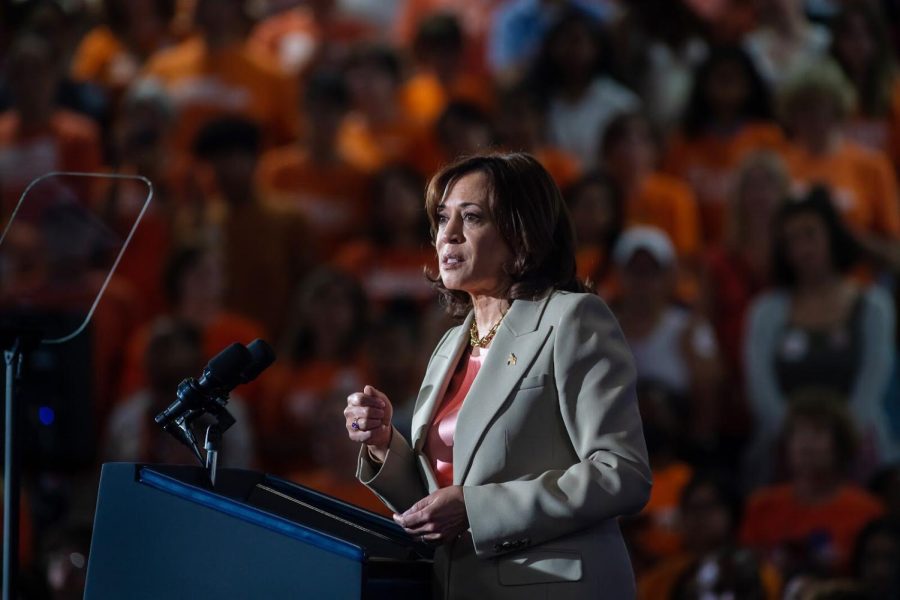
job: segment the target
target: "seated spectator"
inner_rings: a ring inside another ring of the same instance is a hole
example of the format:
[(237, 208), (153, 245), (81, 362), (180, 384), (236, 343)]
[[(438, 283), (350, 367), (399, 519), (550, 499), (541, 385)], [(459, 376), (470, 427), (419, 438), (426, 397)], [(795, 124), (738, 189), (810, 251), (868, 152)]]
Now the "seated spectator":
[(783, 436), (788, 482), (759, 489), (750, 496), (740, 534), (741, 542), (758, 551), (779, 568), (786, 579), (801, 571), (826, 576), (846, 573), (850, 566), (853, 544), (858, 534), (870, 520), (883, 514), (884, 508), (877, 499), (848, 480), (849, 470), (854, 461), (857, 439), (852, 422), (844, 406), (811, 392), (794, 398), (784, 429)]
[(852, 87), (834, 62), (825, 62), (798, 75), (787, 83), (780, 97), (782, 118), (791, 133), (791, 144), (785, 151), (785, 158), (797, 192), (802, 193), (817, 184), (827, 185), (831, 190), (834, 203), (842, 218), (869, 256), (877, 262), (888, 261), (900, 238), (900, 205), (895, 174), (889, 160), (881, 153), (864, 148), (844, 137), (841, 128), (853, 109), (854, 99)]
[(78, 81), (90, 82), (100, 86), (118, 98), (138, 76), (145, 62), (151, 55), (172, 42), (171, 24), (174, 17), (176, 0), (103, 0), (103, 21), (85, 34), (75, 51), (71, 67), (72, 77)]
[(709, 324), (689, 311), (675, 304), (672, 299), (676, 270), (676, 259), (672, 244), (661, 230), (649, 227), (633, 227), (623, 232), (614, 249), (614, 260), (621, 273), (621, 294), (612, 305), (629, 346), (634, 354), (638, 380), (655, 383), (678, 399), (679, 411), (685, 418), (687, 439), (700, 448), (710, 449), (715, 444), (719, 417), (717, 396), (720, 379), (720, 367), (715, 336)]
[(350, 107), (349, 91), (341, 75), (335, 72), (319, 71), (311, 75), (306, 85), (303, 112), (303, 133), (301, 142), (267, 151), (261, 158), (256, 176), (262, 195), (274, 203), (294, 208), (300, 212), (315, 232), (320, 252), (325, 257), (332, 257), (341, 244), (361, 233), (369, 214), (366, 176), (343, 157), (337, 145), (337, 134)]
[(566, 190), (565, 196), (575, 227), (577, 273), (580, 279), (589, 280), (601, 295), (608, 298), (612, 294), (613, 264), (613, 251), (624, 226), (624, 210), (622, 194), (616, 182), (608, 175), (601, 171), (593, 171), (584, 175)]
[(536, 91), (526, 86), (518, 86), (505, 91), (500, 100), (500, 109), (496, 115), (498, 134), (503, 147), (509, 150), (530, 153), (545, 167), (560, 188), (564, 189), (575, 183), (582, 171), (580, 161), (574, 156), (549, 142), (545, 109)]
[(657, 171), (656, 166), (658, 153), (650, 124), (645, 117), (637, 113), (627, 113), (619, 116), (612, 120), (605, 132), (600, 153), (596, 156), (621, 188), (625, 198), (625, 220), (627, 225), (648, 225), (657, 227), (665, 232), (673, 244), (680, 259), (689, 262), (696, 258), (700, 249), (700, 226), (697, 200), (690, 188), (683, 181)]
[(664, 170), (689, 183), (696, 195), (699, 205), (703, 239), (708, 243), (720, 243), (725, 238), (727, 209), (737, 168), (746, 155), (761, 148), (774, 149), (783, 144), (781, 129), (773, 122), (768, 91), (747, 55), (739, 47), (718, 47), (699, 67), (681, 128), (670, 142), (664, 161)]
[(714, 328), (730, 374), (742, 382), (743, 370), (742, 356), (745, 313), (753, 298), (767, 286), (769, 280), (771, 251), (771, 225), (774, 214), (789, 195), (789, 181), (785, 166), (778, 155), (763, 151), (748, 156), (741, 164), (735, 176), (725, 217), (725, 236), (721, 243), (708, 248), (702, 263), (702, 294), (701, 303)]
[(367, 301), (362, 290), (353, 278), (340, 272), (323, 267), (311, 273), (301, 282), (291, 315), (293, 322), (289, 324), (281, 342), (280, 360), (271, 368), (264, 401), (260, 407), (259, 428), (266, 469), (278, 473), (288, 473), (308, 469), (313, 463), (309, 438), (318, 413), (330, 401), (336, 398), (344, 402), (348, 394), (362, 386), (364, 371), (361, 351), (366, 332), (367, 314)]
[(638, 381), (637, 395), (651, 470), (654, 484), (648, 502), (638, 515), (624, 520), (624, 529), (630, 542), (633, 565), (636, 573), (642, 573), (679, 554), (683, 542), (681, 532), (678, 526), (678, 503), (685, 487), (695, 474), (694, 467), (684, 458), (691, 453), (687, 451), (688, 442), (686, 434), (688, 417), (684, 414), (682, 401), (657, 382), (649, 381)]
[(604, 66), (607, 58), (599, 25), (578, 11), (570, 11), (563, 14), (547, 34), (540, 54), (535, 62), (530, 84), (536, 89), (543, 90), (547, 109), (548, 142), (576, 157), (583, 168), (590, 168), (598, 154), (598, 145), (609, 122), (619, 114), (640, 108), (640, 100), (633, 92), (609, 76)]
[(847, 138), (873, 150), (879, 151), (891, 158), (895, 166), (900, 165), (900, 79), (897, 75), (895, 61), (882, 12), (875, 3), (854, 1), (841, 4), (840, 11), (831, 23), (832, 38), (831, 53), (855, 91), (858, 103), (843, 129)]
[(229, 310), (263, 323), (272, 339), (279, 337), (287, 320), (291, 293), (312, 264), (314, 247), (307, 225), (298, 212), (290, 207), (275, 206), (261, 198), (255, 185), (255, 176), (260, 150), (260, 131), (252, 121), (234, 117), (211, 121), (199, 133), (192, 149), (204, 168), (208, 168), (215, 187), (215, 194), (207, 200), (207, 213), (203, 222), (204, 232), (213, 239), (220, 241), (223, 254), (226, 281), (225, 304)]
[(144, 75), (158, 79), (175, 102), (177, 118), (174, 131), (173, 144), (176, 151), (187, 152), (199, 130), (206, 124), (217, 118), (236, 115), (251, 119), (262, 128), (267, 145), (289, 142), (296, 136), (296, 83), (282, 74), (248, 49), (245, 42), (249, 19), (240, 0), (197, 0), (195, 12), (195, 24), (199, 33), (170, 48), (162, 49), (148, 60)]
[(356, 48), (345, 64), (345, 75), (350, 91), (353, 109), (345, 119), (338, 133), (338, 146), (342, 155), (356, 168), (367, 173), (372, 173), (391, 163), (405, 158), (419, 135), (421, 127), (404, 109), (400, 99), (402, 77), (399, 57), (391, 48), (384, 46), (367, 45)]
[(491, 81), (485, 77), (465, 70), (463, 63), (464, 39), (460, 24), (456, 17), (448, 13), (438, 13), (427, 17), (419, 24), (413, 46), (418, 71), (402, 85), (400, 100), (404, 107), (404, 112), (416, 122), (426, 127), (432, 126), (442, 113), (450, 101), (465, 101), (479, 106), (482, 110), (489, 111), (493, 108), (494, 99)]
[[(661, 598), (672, 598), (677, 588), (688, 585), (688, 581), (705, 566), (724, 559), (737, 558), (745, 563), (748, 570), (744, 579), (757, 593), (755, 597), (775, 600), (780, 599), (781, 577), (770, 563), (756, 563), (755, 575), (751, 566), (755, 563), (742, 554), (736, 538), (742, 515), (743, 501), (735, 485), (721, 476), (701, 472), (694, 475), (683, 488), (680, 495), (677, 526), (681, 533), (681, 551), (644, 574), (638, 581), (638, 599), (643, 600), (655, 600)], [(719, 593), (725, 590), (717, 588)]]
[(745, 376), (750, 404), (755, 418), (756, 436), (750, 459), (763, 479), (775, 436), (782, 427), (788, 407), (787, 399), (793, 392), (811, 385), (828, 389), (846, 399), (846, 404), (869, 444), (861, 456), (870, 469), (891, 452), (881, 400), (892, 368), (895, 318), (888, 294), (877, 286), (859, 284), (847, 275), (857, 256), (855, 245), (843, 226), (825, 188), (818, 188), (803, 199), (783, 204), (777, 212), (773, 228), (773, 279), (778, 288), (757, 298), (749, 308), (745, 338)]
[(900, 523), (895, 516), (877, 519), (869, 523), (858, 535), (855, 545), (852, 564), (853, 577), (864, 587), (867, 600), (900, 598), (900, 571), (897, 567), (900, 562)]
[(744, 47), (753, 60), (758, 70), (771, 88), (777, 89), (792, 76), (822, 58), (827, 52), (830, 41), (830, 34), (826, 27), (810, 22), (804, 11), (804, 3), (796, 0), (765, 0), (757, 3), (757, 27), (745, 36), (743, 43)]
[[(88, 118), (60, 107), (56, 100), (60, 76), (60, 63), (62, 59), (49, 42), (33, 34), (25, 34), (15, 40), (6, 58), (6, 75), (13, 103), (10, 109), (0, 113), (0, 220), (5, 221), (18, 202), (21, 194), (33, 179), (54, 171), (96, 172), (101, 169), (102, 159), (100, 135), (97, 126)], [(89, 184), (72, 181), (75, 192), (85, 204), (90, 204)]]
[[(221, 253), (213, 246), (195, 242), (181, 244), (168, 256), (164, 268), (162, 281), (171, 320), (189, 324), (200, 332), (202, 347), (202, 361), (208, 361), (233, 342), (248, 344), (255, 339), (265, 337), (264, 329), (260, 323), (228, 311), (224, 306), (225, 277)], [(152, 323), (148, 323), (135, 332), (125, 347), (120, 397), (130, 396), (146, 386), (144, 361), (154, 327)], [(255, 384), (251, 383), (243, 393), (246, 398), (256, 401)]]
[(268, 64), (277, 64), (281, 71), (291, 76), (304, 76), (310, 68), (326, 66), (335, 68), (351, 49), (352, 45), (371, 37), (374, 33), (369, 25), (345, 13), (336, 0), (311, 0), (302, 3), (290, 2), (268, 2), (268, 10), (272, 13), (265, 16), (253, 29), (248, 40), (248, 47)]
[(424, 192), (424, 180), (408, 166), (396, 165), (383, 170), (374, 177), (371, 196), (373, 200), (372, 213), (366, 237), (347, 244), (339, 251), (334, 260), (334, 265), (355, 277), (360, 283), (375, 312), (379, 312), (394, 300), (412, 300), (413, 306), (421, 308), (434, 301), (434, 292), (431, 284), (425, 277), (425, 268), (436, 272), (435, 252), (430, 238), (427, 217), (422, 207)]
[[(144, 358), (145, 379), (148, 385), (125, 399), (116, 407), (109, 420), (105, 436), (104, 461), (192, 464), (197, 459), (185, 445), (156, 425), (153, 417), (174, 402), (177, 386), (185, 378), (198, 376), (204, 368), (202, 334), (198, 329), (187, 323), (164, 318), (156, 321), (151, 330)], [(255, 459), (252, 426), (245, 405), (239, 397), (232, 395), (227, 407), (237, 422), (224, 433), (220, 461), (222, 465), (243, 468), (253, 466)], [(206, 426), (215, 421), (208, 415), (194, 421), (194, 431), (201, 445)]]

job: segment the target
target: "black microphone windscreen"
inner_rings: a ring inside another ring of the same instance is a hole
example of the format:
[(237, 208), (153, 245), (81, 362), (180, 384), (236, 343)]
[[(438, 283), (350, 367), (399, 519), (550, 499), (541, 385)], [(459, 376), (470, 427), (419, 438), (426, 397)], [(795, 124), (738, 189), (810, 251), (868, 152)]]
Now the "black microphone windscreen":
[[(207, 380), (214, 387), (220, 387), (224, 386), (233, 387), (240, 382), (242, 371), (252, 363), (253, 357), (248, 349), (239, 343), (233, 343), (210, 360), (204, 372), (203, 380)], [(201, 384), (208, 383), (201, 380)]]
[(252, 358), (250, 363), (241, 374), (241, 380), (245, 383), (252, 381), (257, 377), (277, 359), (274, 351), (268, 343), (261, 339), (256, 339), (246, 347)]

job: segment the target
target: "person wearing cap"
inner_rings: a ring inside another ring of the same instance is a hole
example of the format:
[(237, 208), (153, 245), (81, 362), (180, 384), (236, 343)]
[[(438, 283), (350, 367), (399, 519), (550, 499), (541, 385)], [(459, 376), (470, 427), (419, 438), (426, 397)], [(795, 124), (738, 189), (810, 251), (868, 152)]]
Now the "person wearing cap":
[(647, 381), (662, 387), (682, 404), (681, 414), (691, 415), (684, 422), (690, 428), (689, 437), (700, 446), (714, 445), (717, 426), (717, 394), (721, 376), (721, 368), (715, 335), (708, 322), (672, 301), (677, 269), (676, 251), (665, 232), (653, 226), (635, 226), (623, 231), (614, 250), (613, 258), (621, 276), (621, 295), (614, 308), (635, 359), (639, 381)]
[(573, 225), (560, 193), (548, 172), (529, 154), (473, 155), (443, 169), (431, 180), (426, 193), (426, 208), (440, 271), (432, 278), (450, 313), (463, 321), (444, 335), (431, 358), (415, 405), (409, 441), (391, 423), (393, 407), (386, 395), (369, 385), (349, 396), (344, 415), (349, 438), (362, 443), (357, 476), (395, 512), (394, 519), (412, 537), (434, 545), (434, 595), (438, 598), (545, 599), (634, 598), (635, 588), (632, 567), (616, 518), (640, 510), (648, 499), (651, 477), (635, 390), (635, 369), (631, 354), (611, 310), (576, 278)]

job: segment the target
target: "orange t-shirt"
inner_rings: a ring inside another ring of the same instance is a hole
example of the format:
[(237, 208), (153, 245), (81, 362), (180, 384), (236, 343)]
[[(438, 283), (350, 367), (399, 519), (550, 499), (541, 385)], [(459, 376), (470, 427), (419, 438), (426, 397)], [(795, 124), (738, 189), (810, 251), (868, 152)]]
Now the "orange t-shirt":
[(814, 156), (796, 145), (791, 145), (785, 152), (785, 159), (798, 192), (801, 193), (811, 185), (819, 183), (829, 186), (836, 207), (851, 228), (894, 238), (900, 238), (900, 198), (898, 194), (896, 177), (891, 164), (883, 154), (862, 147), (850, 141), (842, 141), (832, 152), (823, 156)]
[(353, 112), (346, 116), (338, 132), (338, 146), (340, 154), (357, 169), (366, 173), (373, 173), (393, 162), (403, 162), (411, 152), (414, 144), (420, 138), (420, 128), (407, 116), (401, 112), (392, 121), (381, 123), (372, 123), (366, 116), (359, 112)]
[(328, 23), (317, 22), (309, 8), (304, 5), (277, 13), (263, 20), (255, 26), (248, 39), (248, 48), (270, 64), (278, 65), (283, 72), (293, 75), (301, 73), (314, 61), (324, 41), (330, 45), (347, 46), (365, 39), (374, 33), (366, 23), (339, 15)]
[[(104, 25), (99, 25), (88, 32), (77, 46), (71, 67), (71, 75), (75, 80), (91, 82), (114, 91), (122, 91), (137, 77), (142, 67), (140, 59), (125, 46), (110, 28)], [(158, 40), (154, 46), (159, 47), (164, 40)]]
[(576, 182), (582, 173), (582, 169), (579, 160), (564, 150), (552, 146), (546, 145), (538, 148), (533, 151), (533, 155), (545, 168), (554, 180), (558, 187), (564, 190), (568, 187)]
[(400, 102), (405, 113), (414, 121), (425, 126), (433, 125), (450, 101), (465, 101), (475, 104), (487, 112), (491, 111), (494, 105), (494, 100), (489, 79), (466, 73), (460, 73), (450, 85), (445, 86), (434, 74), (427, 71), (421, 71), (409, 79), (402, 87), (400, 93)]
[(683, 182), (673, 177), (660, 173), (652, 173), (644, 179), (637, 192), (626, 200), (626, 220), (629, 225), (651, 225), (659, 228), (667, 233), (679, 257), (683, 259), (695, 256), (700, 249), (700, 228), (697, 201), (691, 189)]
[(705, 134), (692, 139), (683, 134), (676, 135), (670, 145), (664, 164), (665, 171), (678, 177), (690, 185), (696, 195), (699, 206), (703, 236), (707, 242), (717, 243), (722, 241), (725, 234), (725, 225), (728, 202), (732, 196), (736, 171), (741, 161), (752, 151), (761, 149), (780, 150), (785, 144), (783, 133), (777, 125), (762, 122), (747, 124), (735, 133), (726, 137)]
[[(55, 111), (46, 126), (38, 131), (23, 132), (21, 122), (17, 113), (11, 110), (0, 114), (0, 221), (4, 220), (16, 205), (21, 194), (32, 180), (47, 173), (55, 171), (99, 172), (102, 164), (102, 151), (99, 131), (96, 125), (86, 117), (70, 111), (60, 109)], [(89, 193), (93, 180), (83, 179), (84, 189), (75, 190), (80, 196), (79, 200), (87, 206), (92, 200)]]
[(641, 530), (638, 536), (638, 542), (643, 551), (655, 557), (672, 556), (681, 549), (681, 536), (677, 528), (676, 518), (682, 491), (693, 475), (693, 469), (686, 463), (676, 462), (664, 468), (653, 471), (653, 486), (650, 497), (641, 514), (649, 518), (648, 526)]
[(195, 37), (157, 53), (148, 61), (145, 75), (161, 80), (174, 101), (177, 111), (173, 142), (176, 149), (182, 151), (189, 150), (196, 134), (204, 124), (218, 117), (229, 115), (240, 115), (256, 121), (262, 127), (268, 144), (287, 142), (295, 137), (298, 117), (296, 83), (276, 69), (267, 64), (240, 43), (211, 52), (201, 37)]
[(842, 485), (830, 498), (817, 504), (808, 504), (797, 497), (794, 488), (789, 483), (764, 488), (754, 493), (749, 499), (740, 533), (741, 542), (768, 555), (778, 565), (783, 554), (793, 549), (807, 556), (811, 554), (826, 561), (831, 567), (844, 571), (848, 566), (857, 535), (866, 524), (884, 513), (884, 508), (878, 500), (862, 489), (849, 484)]
[(304, 150), (294, 144), (269, 151), (263, 155), (258, 168), (257, 178), (262, 194), (274, 204), (283, 204), (298, 210), (313, 230), (319, 241), (323, 255), (331, 256), (341, 243), (360, 233), (368, 215), (368, 178), (360, 171), (342, 160), (323, 164), (316, 161)]

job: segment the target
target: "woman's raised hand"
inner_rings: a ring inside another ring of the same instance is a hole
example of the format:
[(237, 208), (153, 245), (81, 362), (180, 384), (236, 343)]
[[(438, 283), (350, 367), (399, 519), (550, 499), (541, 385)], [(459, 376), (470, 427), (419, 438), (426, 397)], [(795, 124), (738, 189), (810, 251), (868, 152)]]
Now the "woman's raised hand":
[(367, 444), (370, 452), (378, 460), (383, 461), (391, 441), (392, 431), (391, 421), (393, 412), (392, 404), (385, 394), (370, 385), (366, 385), (362, 391), (349, 395), (347, 399), (347, 406), (344, 411), (348, 433), (351, 440)]

